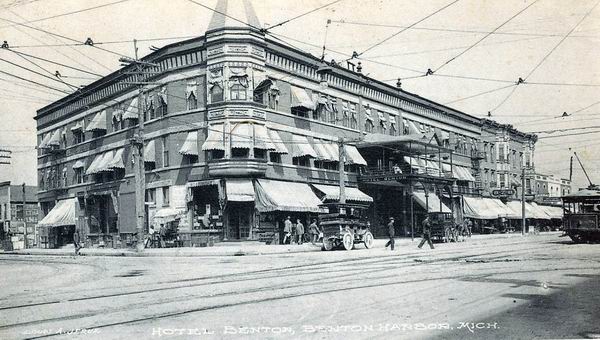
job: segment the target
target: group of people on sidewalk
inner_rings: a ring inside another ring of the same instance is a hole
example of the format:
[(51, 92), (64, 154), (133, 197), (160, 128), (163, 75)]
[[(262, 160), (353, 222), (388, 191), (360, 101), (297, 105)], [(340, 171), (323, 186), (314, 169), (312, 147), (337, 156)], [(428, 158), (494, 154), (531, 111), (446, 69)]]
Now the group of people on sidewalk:
[[(418, 246), (420, 250), (426, 241), (432, 250), (435, 248), (431, 239), (431, 224), (430, 220), (428, 216), (422, 221), (422, 239)], [(390, 217), (389, 222), (387, 226), (388, 230), (389, 241), (386, 243), (385, 248), (389, 246), (392, 251), (394, 250), (395, 242), (395, 224), (394, 226), (395, 221), (394, 217)]]
[[(283, 244), (291, 244), (295, 243), (299, 245), (303, 244), (305, 240), (305, 236), (306, 232), (304, 226), (300, 220), (301, 219), (297, 219), (296, 224), (292, 224), (290, 216), (288, 216), (284, 222), (284, 235)], [(310, 240), (313, 245), (316, 243), (322, 234), (317, 224), (316, 218), (315, 220), (314, 218), (308, 228), (308, 235), (310, 235)]]

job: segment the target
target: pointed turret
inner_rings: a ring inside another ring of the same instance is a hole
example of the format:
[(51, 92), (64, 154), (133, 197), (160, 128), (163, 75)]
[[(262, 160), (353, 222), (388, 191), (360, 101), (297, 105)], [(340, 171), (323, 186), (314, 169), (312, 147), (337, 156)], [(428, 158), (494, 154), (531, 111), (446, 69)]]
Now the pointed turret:
[(213, 15), (210, 21), (207, 31), (212, 31), (227, 28), (249, 28), (260, 29), (261, 25), (259, 20), (250, 1), (248, 0), (218, 0), (218, 2)]

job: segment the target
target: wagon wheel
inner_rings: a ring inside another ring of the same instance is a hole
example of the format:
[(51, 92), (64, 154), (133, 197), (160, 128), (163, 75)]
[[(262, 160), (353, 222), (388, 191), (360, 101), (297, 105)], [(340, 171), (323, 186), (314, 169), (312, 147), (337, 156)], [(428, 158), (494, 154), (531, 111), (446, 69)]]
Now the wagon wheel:
[(328, 238), (324, 237), (323, 239), (322, 250), (329, 251), (333, 249), (333, 242)]
[(371, 232), (366, 232), (363, 236), (363, 241), (366, 249), (369, 249), (373, 247), (374, 242), (374, 238)]
[(344, 248), (344, 249), (349, 250), (350, 250), (353, 248), (354, 242), (354, 238), (352, 234), (350, 233), (345, 233), (343, 236), (343, 240), (342, 240)]

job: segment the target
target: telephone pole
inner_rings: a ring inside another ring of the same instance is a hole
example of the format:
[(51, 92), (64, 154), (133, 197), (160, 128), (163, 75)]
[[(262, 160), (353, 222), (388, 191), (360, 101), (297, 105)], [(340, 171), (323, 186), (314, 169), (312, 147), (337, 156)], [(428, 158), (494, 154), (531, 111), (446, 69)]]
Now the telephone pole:
[(22, 218), (23, 216), (24, 230), (24, 248), (27, 249), (28, 247), (28, 234), (26, 218), (26, 185), (24, 182), (22, 185), (22, 198), (23, 210), (22, 208), (23, 213)]
[(524, 165), (522, 168), (522, 177), (521, 186), (522, 190), (521, 195), (521, 202), (522, 222), (522, 235), (525, 235), (526, 227), (526, 218), (525, 197), (525, 172), (526, 168)]
[(137, 40), (134, 40), (135, 59), (125, 58), (120, 58), (121, 62), (135, 65), (136, 82), (132, 83), (138, 86), (137, 103), (138, 126), (135, 135), (131, 140), (133, 152), (135, 184), (135, 195), (136, 203), (135, 207), (136, 215), (136, 222), (137, 240), (136, 249), (139, 253), (144, 249), (145, 219), (145, 186), (144, 151), (144, 120), (143, 107), (144, 85), (149, 83), (143, 81), (144, 68), (150, 66), (156, 66), (156, 64), (142, 61), (138, 57)]

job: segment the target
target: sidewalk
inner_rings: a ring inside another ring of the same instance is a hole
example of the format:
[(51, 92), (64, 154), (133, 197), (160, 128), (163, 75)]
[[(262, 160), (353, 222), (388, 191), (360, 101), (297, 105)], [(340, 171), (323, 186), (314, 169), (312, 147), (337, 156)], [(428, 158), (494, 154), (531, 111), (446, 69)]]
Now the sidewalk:
[[(312, 245), (311, 243), (300, 245), (270, 245), (254, 242), (226, 242), (224, 243), (218, 243), (212, 247), (162, 248), (148, 248), (139, 253), (132, 249), (92, 248), (82, 248), (80, 252), (80, 256), (101, 256), (156, 257), (191, 257), (214, 256), (231, 256), (264, 255), (284, 254), (310, 252), (321, 252), (321, 244)], [(68, 246), (60, 249), (43, 249), (35, 248), (23, 250), (7, 251), (0, 250), (0, 255), (4, 254), (9, 255), (34, 255), (57, 256), (74, 256), (74, 246)], [(469, 240), (483, 240), (487, 239), (521, 237), (520, 233), (513, 234), (503, 234), (473, 235)], [(396, 246), (399, 247), (411, 244), (411, 238), (396, 238)], [(387, 239), (374, 239), (374, 248), (384, 248)], [(548, 232), (541, 235), (548, 235), (553, 234), (560, 235), (560, 232)], [(415, 246), (420, 239), (420, 236), (414, 240)], [(364, 248), (364, 245), (360, 244), (356, 248)], [(533, 238), (537, 235), (531, 235)]]

